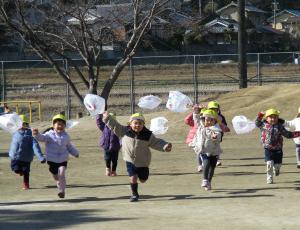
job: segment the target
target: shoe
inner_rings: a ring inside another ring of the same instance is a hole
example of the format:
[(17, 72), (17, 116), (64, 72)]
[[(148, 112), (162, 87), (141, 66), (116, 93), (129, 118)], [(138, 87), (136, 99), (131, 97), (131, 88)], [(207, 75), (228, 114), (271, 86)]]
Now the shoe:
[(111, 176), (111, 170), (108, 168), (106, 168), (105, 176), (106, 175), (107, 176)]
[(130, 202), (137, 202), (139, 199), (139, 195), (132, 195), (130, 198)]
[(274, 172), (275, 176), (279, 176), (280, 174), (280, 169), (278, 168), (276, 169), (275, 167)]
[(207, 187), (208, 185), (208, 181), (207, 180), (203, 180), (201, 186), (202, 187)]
[(112, 171), (111, 174), (112, 177), (118, 176), (117, 175), (116, 171)]
[(202, 172), (203, 168), (202, 164), (201, 166), (200, 164), (197, 169), (198, 172)]
[(273, 184), (273, 178), (267, 178), (267, 184)]
[(207, 191), (211, 190), (211, 183), (209, 182), (207, 182), (207, 186), (205, 188), (206, 192)]
[(58, 195), (59, 198), (65, 198), (65, 193), (63, 192), (59, 192)]
[(297, 165), (297, 168), (300, 169), (300, 165)]
[(30, 183), (23, 183), (22, 185), (22, 189), (25, 190), (26, 190), (30, 189), (29, 184)]
[(221, 166), (222, 165), (221, 161), (217, 161), (216, 166)]

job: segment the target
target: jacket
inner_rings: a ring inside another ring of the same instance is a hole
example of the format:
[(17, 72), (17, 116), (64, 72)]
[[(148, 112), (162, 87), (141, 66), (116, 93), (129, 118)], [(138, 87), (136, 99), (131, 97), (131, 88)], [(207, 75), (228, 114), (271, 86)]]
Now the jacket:
[(256, 126), (261, 129), (261, 141), (264, 148), (271, 150), (278, 150), (282, 149), (283, 145), (283, 136), (287, 138), (293, 138), (293, 132), (286, 130), (281, 122), (278, 122), (278, 124), (272, 125), (268, 123), (268, 122), (257, 117), (255, 121)]
[(154, 136), (151, 131), (144, 127), (141, 132), (137, 133), (132, 130), (130, 126), (124, 126), (120, 125), (117, 121), (110, 116), (109, 116), (103, 121), (118, 137), (122, 138), (122, 144), (121, 151), (122, 149), (123, 158), (125, 161), (133, 163), (137, 167), (149, 167), (151, 160), (151, 153), (150, 148), (160, 151), (164, 151), (167, 144), (167, 142)]
[(37, 156), (40, 161), (42, 161), (45, 159), (43, 155), (40, 147), (37, 141), (33, 138), (32, 133), (30, 129), (21, 129), (19, 130), (13, 134), (9, 152), (9, 157), (13, 160), (18, 160), (26, 162), (31, 162), (33, 159), (34, 154)]
[[(194, 149), (197, 154), (205, 154), (208, 156), (219, 156), (222, 152), (220, 145), (221, 140), (222, 136), (222, 131), (219, 125), (215, 124), (214, 126), (206, 127), (205, 127), (200, 118), (200, 116), (195, 114), (194, 117), (194, 121), (196, 121), (198, 126), (198, 128), (195, 136), (191, 144), (192, 148)], [(214, 133), (216, 136), (216, 138), (211, 137)]]
[(39, 141), (45, 142), (45, 152), (47, 161), (49, 161), (57, 163), (61, 163), (67, 161), (69, 153), (74, 156), (79, 156), (79, 152), (73, 145), (70, 141), (70, 137), (69, 136), (66, 132), (61, 133), (57, 133), (55, 130), (51, 130), (43, 134), (39, 134), (34, 137)]
[(194, 136), (196, 135), (197, 129), (197, 124), (194, 123), (193, 116), (193, 112), (192, 112), (186, 116), (184, 120), (185, 124), (189, 125), (190, 127), (190, 129), (186, 138), (186, 144), (190, 144), (193, 140)]
[[(284, 125), (288, 127), (294, 128), (296, 132), (297, 131), (300, 131), (300, 117), (298, 117), (290, 121), (285, 121)], [(300, 137), (292, 139), (294, 140), (295, 144), (300, 145)]]
[(99, 140), (99, 146), (103, 148), (104, 150), (115, 151), (119, 151), (121, 147), (119, 138), (116, 136), (102, 120), (102, 115), (97, 115), (96, 120), (97, 127), (102, 131), (102, 134)]

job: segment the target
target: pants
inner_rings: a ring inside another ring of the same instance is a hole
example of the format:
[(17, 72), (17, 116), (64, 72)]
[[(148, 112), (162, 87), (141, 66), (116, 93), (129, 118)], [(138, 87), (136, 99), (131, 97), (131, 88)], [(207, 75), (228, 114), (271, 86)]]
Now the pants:
[(106, 168), (112, 169), (110, 170), (112, 171), (116, 171), (117, 166), (118, 162), (119, 151), (111, 150), (112, 151), (108, 150), (105, 150), (104, 155), (105, 165), (106, 163)]
[(297, 165), (299, 165), (300, 167), (300, 145), (296, 144), (296, 153)]
[(67, 162), (58, 163), (47, 161), (49, 162), (47, 162), (49, 166), (49, 170), (52, 174), (57, 184), (57, 189), (58, 187), (59, 192), (65, 192), (66, 185), (66, 181), (65, 174), (67, 166)]
[(11, 160), (11, 168), (16, 174), (23, 175), (23, 182), (29, 184), (30, 170), (30, 168), (31, 162), (26, 162), (18, 160)]
[(208, 181), (211, 182), (218, 159), (218, 156), (207, 156), (206, 154), (202, 154), (203, 166), (203, 179)]
[(199, 166), (203, 165), (202, 164), (202, 158), (201, 154), (196, 154), (196, 157), (198, 165)]
[(274, 150), (264, 149), (266, 166), (267, 166), (267, 180), (272, 180), (274, 173), (274, 171), (279, 171), (281, 167), (282, 163), (283, 154), (282, 149), (276, 150)]

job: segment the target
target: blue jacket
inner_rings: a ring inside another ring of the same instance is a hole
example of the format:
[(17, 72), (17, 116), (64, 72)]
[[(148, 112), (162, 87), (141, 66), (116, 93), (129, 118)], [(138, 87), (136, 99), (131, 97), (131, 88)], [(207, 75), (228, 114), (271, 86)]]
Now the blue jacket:
[(26, 162), (31, 162), (33, 159), (34, 154), (38, 157), (40, 161), (41, 161), (45, 160), (40, 147), (37, 141), (33, 138), (32, 133), (30, 129), (21, 129), (19, 130), (13, 134), (9, 152), (9, 157), (13, 160), (18, 160)]
[(102, 115), (97, 115), (96, 119), (96, 123), (98, 127), (102, 132), (102, 135), (99, 141), (99, 145), (105, 150), (114, 151), (119, 151), (121, 147), (119, 137), (114, 134), (109, 128), (102, 120)]

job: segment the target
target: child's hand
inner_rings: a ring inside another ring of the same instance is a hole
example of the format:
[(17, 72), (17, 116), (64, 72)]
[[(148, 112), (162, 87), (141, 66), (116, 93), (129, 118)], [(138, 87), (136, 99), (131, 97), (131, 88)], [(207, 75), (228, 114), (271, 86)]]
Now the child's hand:
[(46, 159), (45, 159), (41, 161), (42, 164), (46, 163)]
[(39, 133), (38, 129), (34, 128), (32, 128), (32, 134), (35, 136), (39, 134)]
[(166, 152), (170, 152), (172, 149), (172, 145), (173, 144), (169, 143), (165, 145), (164, 148), (164, 149)]
[(217, 134), (213, 132), (212, 131), (211, 138), (213, 139), (217, 139)]
[(297, 138), (300, 137), (300, 131), (297, 131), (293, 132), (293, 138)]
[(193, 107), (193, 111), (195, 114), (199, 114), (200, 112), (200, 108), (198, 104), (195, 104)]
[(264, 117), (265, 113), (261, 111), (261, 113), (260, 111), (257, 116), (260, 120), (261, 119)]
[(104, 111), (102, 115), (103, 115), (102, 119), (104, 120), (107, 119), (108, 115), (109, 117), (109, 112), (108, 111)]
[(73, 157), (78, 158), (79, 158), (79, 155), (76, 155)]

